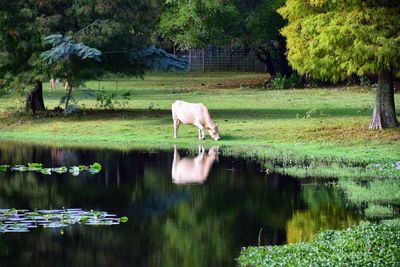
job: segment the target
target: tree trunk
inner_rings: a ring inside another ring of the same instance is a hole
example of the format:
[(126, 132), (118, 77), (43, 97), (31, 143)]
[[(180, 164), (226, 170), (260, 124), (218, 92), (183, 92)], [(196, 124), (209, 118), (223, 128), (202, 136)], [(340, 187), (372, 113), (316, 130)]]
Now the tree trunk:
[(35, 88), (32, 92), (31, 91), (27, 97), (26, 102), (26, 111), (30, 111), (34, 112), (39, 111), (44, 111), (45, 109), (43, 98), (43, 90), (42, 83), (41, 81), (37, 81), (35, 87)]
[(276, 73), (273, 64), (271, 56), (268, 49), (265, 49), (265, 51), (263, 51), (264, 57), (265, 55), (264, 59), (263, 57), (259, 51), (255, 51), (256, 53), (257, 58), (261, 61), (266, 65), (267, 71), (271, 76), (271, 77), (275, 77), (276, 75)]
[(66, 101), (65, 110), (66, 111), (68, 107), (70, 98), (71, 97), (72, 89), (72, 85), (69, 86), (69, 90), (68, 92)]
[(394, 92), (394, 78), (392, 70), (386, 71), (380, 73), (378, 77), (378, 86), (376, 89), (376, 98), (375, 105), (371, 121), (369, 127), (371, 129), (380, 129), (394, 127), (398, 127), (399, 123), (397, 119), (395, 111)]
[(289, 77), (292, 73), (293, 71), (291, 67), (289, 65), (286, 54), (287, 49), (286, 44), (286, 40), (283, 36), (279, 36), (278, 38), (279, 46), (279, 59), (280, 71), (281, 75)]

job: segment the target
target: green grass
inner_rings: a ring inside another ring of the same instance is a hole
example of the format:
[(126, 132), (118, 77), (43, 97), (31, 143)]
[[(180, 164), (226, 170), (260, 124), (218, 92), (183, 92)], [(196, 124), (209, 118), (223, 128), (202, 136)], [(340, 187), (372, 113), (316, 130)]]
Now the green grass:
[(388, 206), (390, 207), (379, 205), (371, 204), (365, 210), (365, 216), (368, 218), (389, 218), (393, 217), (394, 211), (393, 212), (393, 207)]
[(371, 224), (355, 226), (343, 231), (323, 231), (318, 234), (313, 241), (306, 243), (293, 244), (282, 246), (250, 247), (243, 250), (238, 260), (240, 266), (326, 266), (400, 266), (400, 224), (396, 223), (394, 224), (385, 224), (377, 225)]
[[(354, 168), (345, 172), (351, 176), (361, 171), (355, 167), (374, 162), (387, 162), (391, 163), (400, 158), (400, 133), (398, 129), (391, 129), (383, 131), (371, 131), (367, 129), (374, 100), (374, 94), (370, 89), (361, 87), (348, 87), (295, 90), (265, 90), (256, 86), (261, 84), (264, 78), (264, 74), (220, 72), (222, 73), (149, 73), (143, 78), (112, 78), (106, 81), (93, 81), (86, 83), (85, 87), (74, 92), (79, 105), (85, 107), (85, 113), (66, 117), (49, 113), (38, 115), (30, 115), (16, 112), (16, 108), (23, 105), (23, 100), (6, 97), (0, 98), (0, 140), (9, 140), (62, 145), (108, 147), (123, 149), (141, 148), (160, 149), (170, 149), (173, 144), (187, 148), (193, 148), (200, 144), (208, 146), (218, 144), (228, 153), (245, 156), (255, 156), (262, 160), (271, 162), (279, 158), (285, 169), (298, 176), (317, 175), (335, 176), (335, 172), (343, 166)], [(222, 139), (217, 143), (211, 140), (201, 141), (197, 139), (197, 129), (193, 126), (181, 126), (179, 140), (172, 139), (172, 121), (170, 111), (171, 103), (178, 99), (194, 102), (202, 102), (208, 106), (213, 118), (220, 126)], [(114, 111), (102, 110), (97, 107), (96, 97), (100, 90), (110, 94), (114, 91), (123, 105), (116, 105)], [(66, 93), (62, 90), (49, 93), (48, 84), (44, 84), (44, 95), (46, 108), (51, 109), (59, 105), (60, 98)], [(122, 100), (123, 93), (130, 93), (129, 100)], [(319, 170), (313, 171), (318, 166)]]
[(377, 179), (373, 179), (369, 181), (357, 181), (345, 179), (341, 179), (339, 182), (339, 186), (345, 193), (347, 198), (353, 203), (358, 206), (361, 206), (366, 203), (375, 204), (400, 204), (400, 181), (397, 179), (393, 180), (387, 179), (379, 180)]

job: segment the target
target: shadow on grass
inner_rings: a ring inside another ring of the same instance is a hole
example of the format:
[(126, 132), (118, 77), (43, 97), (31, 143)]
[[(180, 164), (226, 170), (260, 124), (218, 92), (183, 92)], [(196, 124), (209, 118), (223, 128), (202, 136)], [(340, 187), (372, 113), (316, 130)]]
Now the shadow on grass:
[[(92, 109), (82, 109), (79, 113), (65, 116), (61, 113), (58, 114), (51, 110), (33, 115), (27, 115), (26, 113), (16, 114), (15, 118), (28, 116), (27, 117), (35, 119), (40, 123), (42, 119), (52, 119), (57, 120), (61, 119), (67, 121), (85, 121), (108, 120), (130, 120), (147, 118), (152, 119), (159, 118), (160, 121), (168, 122), (172, 121), (171, 116), (171, 110), (167, 109), (118, 109), (114, 110)], [(311, 112), (306, 109), (239, 109), (235, 110), (229, 109), (223, 109), (215, 110), (210, 110), (211, 115), (216, 122), (222, 124), (230, 120), (241, 121), (245, 122), (255, 120), (278, 120), (302, 118)], [(364, 117), (369, 115), (360, 113), (358, 109), (354, 108), (328, 108), (321, 110), (323, 114), (322, 116), (318, 110), (318, 112), (309, 114), (311, 118), (317, 118), (321, 119), (325, 118), (356, 117)]]
[[(96, 97), (100, 92), (104, 92), (108, 95), (111, 95), (111, 93), (116, 93), (117, 95), (116, 99), (123, 100), (122, 95), (129, 92), (128, 98), (135, 99), (139, 96), (141, 100), (142, 98), (146, 99), (150, 96), (160, 96), (165, 95), (191, 92), (193, 90), (186, 90), (179, 87), (178, 89), (171, 89), (174, 87), (167, 87), (160, 89), (139, 89), (125, 88), (113, 89), (92, 89), (88, 88), (84, 89), (80, 89), (73, 91), (72, 96), (79, 101), (90, 100), (96, 101)], [(45, 100), (58, 101), (68, 93), (64, 90), (56, 90), (52, 92), (44, 92), (44, 96)]]

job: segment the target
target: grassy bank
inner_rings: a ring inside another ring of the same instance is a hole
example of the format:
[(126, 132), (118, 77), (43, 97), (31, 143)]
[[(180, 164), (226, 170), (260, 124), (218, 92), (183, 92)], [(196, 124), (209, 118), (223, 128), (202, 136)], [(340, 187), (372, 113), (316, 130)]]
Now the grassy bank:
[[(374, 100), (374, 94), (371, 89), (360, 87), (349, 87), (291, 90), (265, 90), (260, 87), (264, 78), (264, 74), (244, 73), (193, 73), (175, 74), (149, 73), (143, 80), (138, 78), (117, 78), (104, 81), (94, 81), (86, 83), (86, 87), (73, 92), (78, 106), (83, 107), (81, 113), (69, 116), (57, 115), (50, 112), (38, 115), (19, 113), (17, 108), (22, 106), (24, 99), (7, 97), (0, 98), (0, 140), (9, 140), (64, 145), (107, 147), (122, 149), (142, 148), (159, 149), (170, 149), (173, 144), (190, 149), (200, 144), (208, 146), (218, 144), (228, 153), (247, 156), (255, 156), (267, 162), (280, 161), (280, 165), (274, 167), (298, 176), (335, 176), (336, 171), (348, 176), (359, 175), (363, 170), (356, 167), (378, 162), (394, 162), (400, 158), (400, 131), (396, 129), (381, 131), (371, 131), (367, 129)], [(172, 139), (172, 122), (170, 112), (170, 104), (177, 99), (193, 102), (201, 102), (207, 105), (215, 121), (220, 125), (222, 140), (217, 143), (211, 140), (201, 141), (197, 140), (197, 129), (192, 126), (181, 126), (179, 140)], [(61, 90), (50, 92), (46, 83), (44, 93), (45, 105), (49, 110), (57, 106), (65, 91)], [(100, 94), (110, 99), (115, 110), (111, 111), (99, 107), (100, 102), (95, 99)], [(113, 98), (108, 97), (113, 93), (117, 95)], [(342, 166), (351, 168), (343, 171)]]

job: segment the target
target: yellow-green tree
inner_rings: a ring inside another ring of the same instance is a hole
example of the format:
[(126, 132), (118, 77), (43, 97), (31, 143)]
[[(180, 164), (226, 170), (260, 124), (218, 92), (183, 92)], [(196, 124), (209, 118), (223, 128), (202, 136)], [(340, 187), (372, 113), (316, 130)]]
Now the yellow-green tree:
[(343, 80), (351, 75), (378, 75), (378, 86), (376, 90), (376, 101), (371, 121), (369, 126), (372, 130), (399, 126), (395, 111), (394, 92), (394, 74), (399, 70), (400, 56), (400, 1), (382, 0), (288, 0), (283, 8), (279, 9), (279, 13), (289, 21), (288, 25), (282, 30), (282, 34), (287, 38), (288, 59), (292, 66), (301, 73), (308, 73), (315, 77), (335, 81)]

